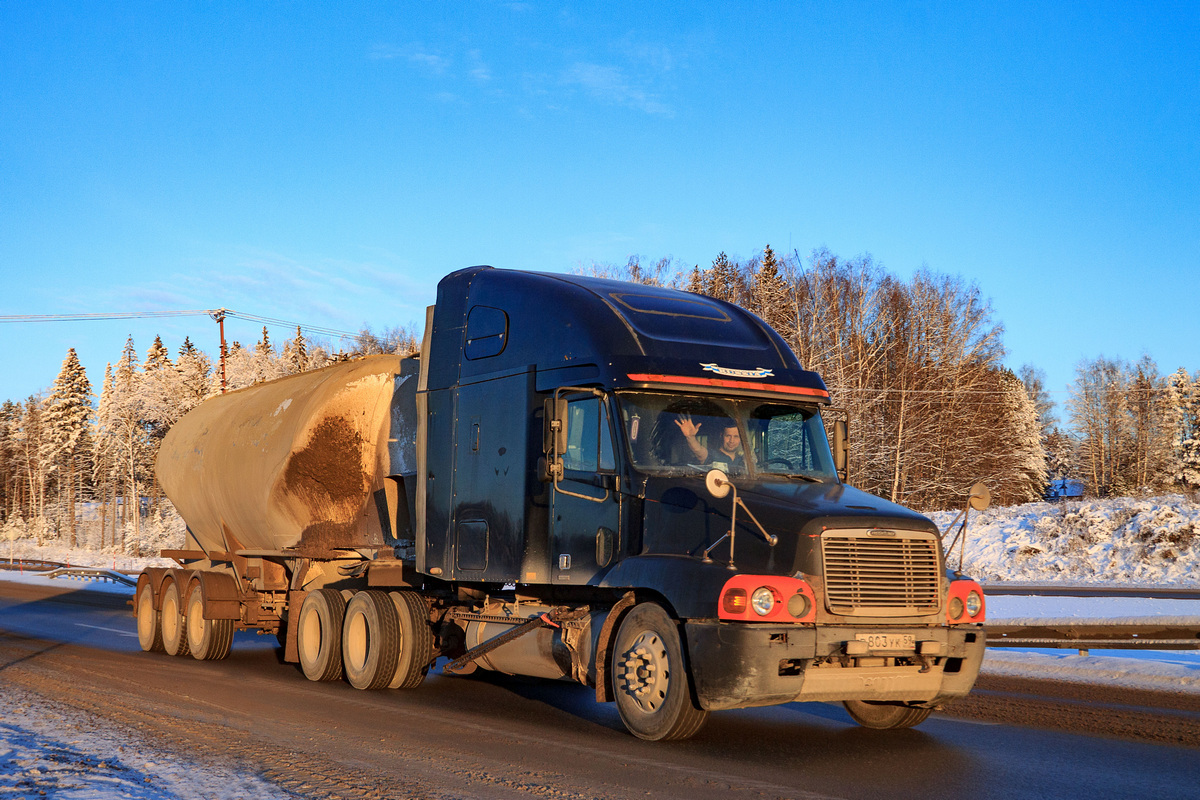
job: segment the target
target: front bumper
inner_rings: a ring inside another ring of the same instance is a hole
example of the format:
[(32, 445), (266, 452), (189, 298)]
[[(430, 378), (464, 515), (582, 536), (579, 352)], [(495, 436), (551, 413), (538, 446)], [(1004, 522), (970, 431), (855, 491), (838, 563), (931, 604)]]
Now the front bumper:
[(886, 628), (887, 634), (913, 634), (916, 642), (934, 642), (924, 648), (937, 654), (920, 657), (913, 653), (874, 652), (852, 656), (847, 653), (847, 642), (855, 642), (857, 634), (882, 630), (839, 626), (764, 625), (713, 621), (686, 622), (685, 632), (694, 686), (701, 707), (708, 710), (761, 706), (797, 701), (835, 701), (852, 700), (901, 701), (930, 706), (968, 694), (974, 683), (984, 656), (985, 634), (981, 626)]

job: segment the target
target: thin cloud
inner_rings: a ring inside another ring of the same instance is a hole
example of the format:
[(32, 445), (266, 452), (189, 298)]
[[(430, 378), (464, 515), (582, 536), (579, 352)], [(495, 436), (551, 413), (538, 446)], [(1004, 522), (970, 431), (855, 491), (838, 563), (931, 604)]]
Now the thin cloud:
[(561, 82), (566, 85), (580, 87), (600, 101), (632, 108), (651, 114), (665, 116), (674, 116), (673, 109), (639, 87), (632, 85), (621, 69), (615, 66), (581, 62), (577, 62), (569, 67), (562, 75)]

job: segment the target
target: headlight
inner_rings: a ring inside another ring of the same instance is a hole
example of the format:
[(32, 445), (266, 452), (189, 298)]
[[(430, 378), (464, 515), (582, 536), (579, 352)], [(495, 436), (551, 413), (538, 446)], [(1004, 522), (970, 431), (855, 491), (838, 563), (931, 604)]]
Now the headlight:
[(775, 602), (774, 592), (768, 587), (763, 586), (754, 591), (751, 597), (751, 606), (758, 615), (765, 616), (771, 612), (774, 606)]
[(949, 615), (952, 620), (957, 620), (962, 617), (964, 610), (964, 604), (961, 598), (957, 597), (953, 597), (950, 601), (949, 606)]
[(807, 597), (802, 593), (798, 593), (789, 598), (787, 607), (790, 615), (797, 619), (805, 617), (809, 612), (811, 605)]
[(982, 598), (978, 592), (973, 590), (968, 593), (966, 604), (966, 610), (969, 616), (973, 617), (977, 616), (982, 608)]

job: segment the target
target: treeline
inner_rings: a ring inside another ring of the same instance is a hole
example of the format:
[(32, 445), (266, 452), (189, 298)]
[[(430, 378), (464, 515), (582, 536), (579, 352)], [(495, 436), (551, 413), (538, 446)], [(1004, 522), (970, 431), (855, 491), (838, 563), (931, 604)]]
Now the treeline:
[[(1104, 359), (1081, 363), (1066, 406), (1070, 427), (1059, 422), (1040, 370), (1026, 365), (1016, 374), (1003, 366), (1003, 330), (976, 284), (923, 269), (906, 281), (888, 273), (867, 256), (845, 260), (823, 249), (804, 261), (796, 252), (782, 257), (770, 248), (744, 262), (719, 254), (708, 267), (684, 266), (666, 258), (646, 267), (636, 258), (621, 266), (591, 265), (587, 273), (642, 283), (672, 286), (736, 303), (758, 314), (785, 337), (805, 367), (820, 373), (851, 426), (851, 482), (873, 493), (922, 510), (960, 507), (970, 484), (983, 479), (999, 505), (1038, 500), (1052, 479), (1079, 479), (1092, 496), (1200, 489), (1200, 376), (1181, 370), (1163, 377), (1148, 357), (1134, 364)], [(218, 362), (186, 339), (173, 357), (157, 337), (142, 357), (130, 338), (119, 358), (107, 367), (98, 394), (71, 349), (52, 387), (44, 394), (0, 404), (0, 525), (7, 534), (132, 554), (156, 553), (179, 528), (160, 524), (164, 504), (152, 468), (161, 438), (184, 413), (222, 388)], [(366, 329), (337, 351), (297, 333), (276, 348), (264, 327), (261, 340), (249, 347), (233, 342), (226, 354), (225, 382), (231, 390), (365, 354), (414, 351), (418, 343), (416, 329), (394, 328), (377, 335)]]
[(806, 367), (822, 374), (837, 406), (845, 409), (851, 422), (851, 482), (875, 494), (918, 508), (932, 510), (959, 506), (974, 480), (985, 480), (999, 505), (1039, 500), (1051, 480), (1078, 479), (1091, 497), (1200, 488), (1200, 373), (1190, 377), (1185, 369), (1163, 378), (1149, 357), (1131, 365), (1102, 358), (1080, 364), (1067, 402), (1071, 427), (1060, 426), (1041, 371), (1027, 364), (1016, 374), (1003, 366), (1003, 329), (977, 286), (958, 277), (922, 270), (906, 281), (884, 271), (868, 255), (846, 260), (820, 249), (805, 262), (797, 253), (780, 256), (769, 247), (744, 263), (721, 253), (706, 267), (681, 265), (667, 258), (645, 266), (636, 257), (623, 266), (591, 265), (587, 273), (644, 283), (672, 286), (733, 302), (756, 313), (783, 335)]
[[(107, 365), (98, 397), (73, 348), (68, 351), (57, 378), (47, 393), (0, 405), (0, 526), (9, 537), (30, 536), (40, 545), (50, 540), (66, 545), (138, 555), (154, 554), (160, 549), (181, 544), (165, 540), (179, 533), (178, 525), (165, 524), (162, 515), (166, 508), (153, 469), (160, 443), (172, 424), (203, 400), (221, 391), (220, 363), (185, 339), (174, 359), (158, 336), (141, 358), (131, 336), (116, 362)], [(336, 351), (303, 335), (300, 329), (277, 350), (264, 326), (261, 339), (250, 348), (233, 341), (226, 352), (224, 378), (228, 391), (363, 355), (390, 352), (408, 353), (416, 348), (417, 339), (410, 329), (394, 328), (376, 336), (368, 327)], [(83, 514), (79, 503), (88, 502), (88, 514)]]

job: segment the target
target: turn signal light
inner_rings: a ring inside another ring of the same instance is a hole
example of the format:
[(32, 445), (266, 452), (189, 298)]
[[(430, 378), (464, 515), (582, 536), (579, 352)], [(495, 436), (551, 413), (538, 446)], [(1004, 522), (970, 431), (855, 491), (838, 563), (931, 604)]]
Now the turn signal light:
[(729, 588), (724, 593), (722, 601), (722, 609), (726, 614), (733, 615), (740, 615), (744, 614), (747, 608), (747, 590), (740, 588)]

